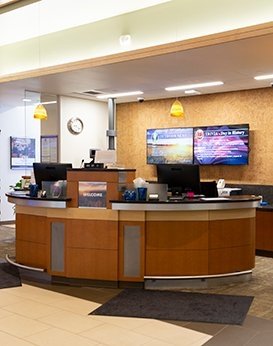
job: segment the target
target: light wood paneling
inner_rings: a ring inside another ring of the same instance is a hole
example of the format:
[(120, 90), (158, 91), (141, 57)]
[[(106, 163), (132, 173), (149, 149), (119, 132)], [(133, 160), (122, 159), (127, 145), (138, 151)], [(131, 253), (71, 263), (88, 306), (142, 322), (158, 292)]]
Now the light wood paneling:
[(220, 249), (232, 247), (240, 247), (255, 244), (255, 217), (250, 219), (227, 220), (223, 221), (211, 221), (209, 225), (209, 249)]
[(19, 263), (29, 266), (37, 267), (38, 268), (47, 269), (47, 246), (44, 244), (39, 243), (35, 243), (28, 241), (16, 240), (16, 262)]
[(98, 280), (110, 280), (117, 281), (118, 277), (118, 255), (117, 250), (101, 250), (91, 249), (67, 248), (67, 268), (66, 273), (67, 277), (74, 278), (82, 278)]
[(145, 221), (145, 215), (146, 215), (145, 211), (119, 211), (119, 220), (122, 221)]
[(118, 246), (118, 223), (114, 221), (80, 220), (69, 220), (66, 225), (66, 237), (67, 247), (81, 248), (86, 249), (104, 249), (117, 250)]
[(229, 273), (253, 269), (255, 265), (255, 249), (254, 244), (247, 246), (235, 247), (216, 249), (209, 250), (209, 267), (208, 274), (214, 274)]
[(35, 243), (45, 244), (47, 240), (47, 236), (46, 234), (47, 230), (46, 226), (46, 218), (44, 217), (39, 216), (27, 215), (17, 214), (16, 217), (16, 241), (19, 240), (23, 240)]
[(146, 254), (145, 275), (149, 275), (153, 276), (160, 275), (170, 276), (175, 275), (200, 275), (207, 274), (208, 268), (208, 221), (150, 221), (146, 223)]
[(82, 208), (50, 208), (28, 207), (22, 206), (18, 206), (16, 209), (19, 214), (31, 215), (40, 216), (44, 216), (48, 218), (54, 218), (73, 219), (96, 220), (107, 220), (118, 221), (118, 211), (113, 210), (109, 209)]
[(196, 221), (204, 221), (209, 219), (209, 211), (205, 210), (197, 211), (192, 210), (194, 211), (161, 211), (160, 213), (150, 212), (146, 212), (146, 220), (149, 221), (170, 221), (168, 220), (175, 221), (192, 221), (193, 219)]
[(158, 222), (154, 221), (150, 221), (146, 223), (146, 249), (148, 250), (155, 249), (159, 250), (166, 249), (174, 249), (172, 250), (181, 249), (208, 249), (208, 222), (204, 221), (182, 221), (178, 222), (174, 221), (164, 221)]
[(254, 218), (255, 218), (256, 213), (256, 209), (254, 208), (251, 208), (247, 209), (243, 209), (217, 210), (213, 210), (209, 211), (209, 219), (212, 220), (220, 220), (235, 219)]
[(157, 251), (153, 250), (146, 250), (146, 263), (145, 276), (169, 276), (200, 275), (206, 275), (208, 272), (208, 254), (207, 250), (181, 250), (172, 249), (168, 250), (161, 250)]

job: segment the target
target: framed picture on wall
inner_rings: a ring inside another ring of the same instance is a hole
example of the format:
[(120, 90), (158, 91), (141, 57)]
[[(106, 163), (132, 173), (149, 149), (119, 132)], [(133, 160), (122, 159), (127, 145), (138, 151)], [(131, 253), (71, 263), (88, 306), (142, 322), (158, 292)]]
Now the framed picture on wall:
[(28, 168), (32, 168), (33, 164), (34, 161), (35, 163), (35, 138), (31, 138), (13, 137), (11, 135), (10, 140), (10, 168), (13, 169)]
[(49, 135), (45, 136), (41, 136), (41, 162), (51, 162), (53, 163), (58, 162), (58, 136), (56, 135)]

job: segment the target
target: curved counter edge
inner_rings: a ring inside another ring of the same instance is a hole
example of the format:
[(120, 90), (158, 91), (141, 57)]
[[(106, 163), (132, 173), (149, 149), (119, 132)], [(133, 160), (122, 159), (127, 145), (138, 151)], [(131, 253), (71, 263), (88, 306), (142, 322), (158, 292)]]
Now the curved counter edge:
[(237, 199), (233, 199), (231, 198), (226, 200), (212, 201), (193, 201), (171, 202), (138, 202), (116, 201), (112, 201), (112, 210), (135, 211), (187, 211), (210, 210), (222, 210), (235, 209), (258, 208), (260, 199), (256, 197), (249, 197), (251, 198)]
[(66, 208), (67, 206), (67, 202), (71, 200), (69, 199), (50, 199), (34, 198), (27, 196), (7, 194), (6, 195), (8, 199), (8, 202), (18, 205), (23, 206), (37, 207), (52, 208)]

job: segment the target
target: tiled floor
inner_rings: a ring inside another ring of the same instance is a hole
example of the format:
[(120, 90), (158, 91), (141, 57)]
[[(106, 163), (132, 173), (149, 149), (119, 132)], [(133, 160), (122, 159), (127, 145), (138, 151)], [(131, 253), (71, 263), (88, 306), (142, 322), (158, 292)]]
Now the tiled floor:
[[(233, 345), (261, 346), (273, 345), (273, 259), (259, 257), (251, 282), (223, 286), (212, 289), (200, 290), (204, 292), (212, 292), (229, 294), (254, 295), (255, 297), (248, 315), (242, 326), (235, 326), (216, 324), (163, 321), (147, 319), (97, 316), (88, 315), (91, 311), (118, 293), (119, 289), (57, 286), (24, 282), (22, 286), (0, 290), (0, 345), (11, 346), (41, 345), (54, 346), (116, 345), (121, 346), (148, 345), (146, 346), (189, 345), (195, 346), (202, 345), (212, 346)], [(12, 251), (14, 234), (12, 227), (0, 227), (0, 259), (6, 250)]]

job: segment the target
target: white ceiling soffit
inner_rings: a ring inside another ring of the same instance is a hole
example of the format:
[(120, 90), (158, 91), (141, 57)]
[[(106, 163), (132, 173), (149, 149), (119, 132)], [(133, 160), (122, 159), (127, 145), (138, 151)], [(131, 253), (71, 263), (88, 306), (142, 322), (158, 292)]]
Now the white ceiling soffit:
[[(6, 91), (15, 92), (16, 89), (21, 88), (54, 94), (96, 99), (97, 93), (112, 93), (139, 90), (143, 91), (143, 97), (147, 100), (187, 96), (184, 91), (167, 92), (164, 87), (186, 84), (193, 84), (220, 80), (225, 83), (219, 86), (204, 88), (196, 88), (197, 92), (203, 94), (224, 92), (271, 87), (273, 80), (255, 80), (254, 76), (273, 73), (273, 34), (272, 34), (205, 47), (192, 49), (185, 51), (172, 53), (129, 61), (82, 69), (5, 83), (0, 83), (0, 93)], [(118, 98), (117, 103), (136, 101), (137, 97)]]
[(79, 0), (75, 1), (67, 0), (41, 0), (41, 1), (4, 13), (0, 14), (0, 32), (5, 32), (5, 35), (0, 35), (0, 46), (13, 43), (51, 33), (86, 24), (113, 17), (171, 1), (169, 0), (139, 0), (135, 1), (123, 0)]

